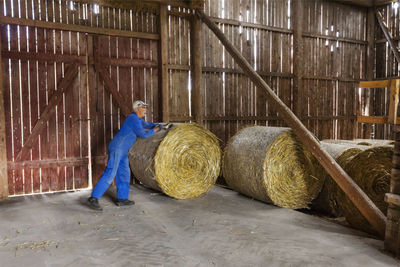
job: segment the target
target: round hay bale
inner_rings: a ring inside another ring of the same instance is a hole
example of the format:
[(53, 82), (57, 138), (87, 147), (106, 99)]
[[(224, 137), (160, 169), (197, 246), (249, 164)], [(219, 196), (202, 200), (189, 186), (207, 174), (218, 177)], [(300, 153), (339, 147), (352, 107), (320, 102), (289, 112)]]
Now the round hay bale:
[(390, 140), (372, 139), (359, 139), (349, 140), (331, 139), (326, 139), (322, 141), (320, 141), (325, 143), (342, 144), (360, 145), (365, 146), (390, 146), (394, 145), (394, 141)]
[[(344, 169), (383, 213), (386, 214), (388, 205), (384, 200), (385, 194), (389, 192), (391, 175), (392, 163), (393, 147), (387, 146), (380, 147), (373, 147), (361, 152), (357, 155), (349, 162), (344, 167)], [(355, 228), (374, 234), (376, 234), (376, 232), (341, 189), (339, 190), (338, 195), (339, 204), (348, 223)]]
[[(317, 198), (313, 201), (312, 205), (312, 209), (327, 215), (334, 217), (339, 217), (343, 215), (338, 202), (338, 192), (340, 189), (336, 182), (333, 179), (324, 169), (321, 174), (324, 176), (324, 184), (320, 193)], [(343, 144), (327, 142), (322, 141), (321, 144), (325, 151), (329, 153), (337, 162), (342, 168), (349, 162), (357, 155), (364, 150), (368, 149), (368, 146), (362, 146), (351, 144)]]
[(177, 199), (183, 199), (199, 197), (208, 191), (215, 183), (220, 172), (221, 156), (221, 152), (218, 140), (214, 134), (199, 125), (192, 123), (185, 124), (176, 124), (167, 131), (163, 130), (151, 137), (146, 139), (139, 138), (132, 147), (129, 152), (129, 159), (132, 172), (139, 181), (145, 185), (156, 190), (161, 191), (168, 195)]
[(366, 144), (372, 146), (392, 146), (394, 145), (394, 141), (392, 140), (374, 139), (356, 139), (352, 141), (356, 142), (358, 145), (362, 145)]
[(288, 128), (255, 126), (243, 129), (233, 136), (227, 145), (224, 153), (223, 172), (226, 181), (229, 186), (236, 191), (265, 202), (274, 204), (283, 207), (294, 209), (306, 208), (317, 195), (321, 189), (324, 180), (317, 177), (317, 173), (320, 172), (320, 167), (316, 160), (309, 151), (305, 148), (292, 131)]

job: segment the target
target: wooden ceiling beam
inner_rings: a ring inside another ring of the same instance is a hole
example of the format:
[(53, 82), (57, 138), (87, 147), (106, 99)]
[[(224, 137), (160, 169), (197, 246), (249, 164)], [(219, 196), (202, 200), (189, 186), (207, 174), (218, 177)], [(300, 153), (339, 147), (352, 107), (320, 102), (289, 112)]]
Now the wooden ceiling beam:
[(368, 7), (381, 6), (389, 4), (395, 2), (397, 2), (397, 0), (334, 0), (335, 2), (352, 5), (359, 6)]

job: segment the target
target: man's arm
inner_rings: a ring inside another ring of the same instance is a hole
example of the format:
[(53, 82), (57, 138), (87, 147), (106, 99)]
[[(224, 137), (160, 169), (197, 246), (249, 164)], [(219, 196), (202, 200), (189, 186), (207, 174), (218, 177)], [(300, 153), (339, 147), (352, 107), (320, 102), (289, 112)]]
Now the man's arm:
[(153, 135), (155, 135), (153, 134), (159, 130), (155, 128), (154, 128), (150, 130), (145, 130), (145, 129), (142, 124), (140, 119), (133, 117), (132, 118), (129, 122), (129, 125), (133, 132), (138, 136), (142, 138), (147, 138)]
[(152, 129), (154, 128), (159, 124), (155, 123), (149, 122), (142, 120), (141, 121), (143, 128), (148, 129)]

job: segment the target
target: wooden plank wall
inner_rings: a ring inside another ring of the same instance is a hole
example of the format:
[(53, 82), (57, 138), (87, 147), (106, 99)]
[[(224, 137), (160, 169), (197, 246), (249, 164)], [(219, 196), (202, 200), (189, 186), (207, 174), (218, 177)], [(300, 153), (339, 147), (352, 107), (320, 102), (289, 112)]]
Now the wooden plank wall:
[[(87, 150), (88, 144), (87, 124), (86, 87), (85, 68), (81, 65), (72, 87), (68, 92), (63, 95), (62, 100), (55, 108), (51, 117), (35, 142), (29, 154), (28, 159), (22, 162), (16, 161), (16, 157), (24, 142), (29, 136), (44, 109), (53, 95), (57, 90), (58, 83), (63, 76), (68, 62), (64, 62), (63, 57), (71, 56), (77, 58), (81, 55), (86, 53), (85, 35), (80, 33), (64, 32), (58, 30), (44, 29), (15, 25), (3, 25), (1, 29), (2, 39), (3, 67), (7, 144), (8, 175), (9, 181), (9, 195), (40, 193), (85, 188), (88, 184)], [(82, 14), (78, 10), (75, 15), (69, 14), (61, 18), (60, 9), (56, 9), (56, 1), (4, 1), (5, 9), (1, 8), (2, 15), (12, 17), (38, 19), (47, 21), (62, 20), (68, 20), (71, 24), (79, 20)], [(29, 60), (27, 56), (36, 54), (36, 60)], [(3, 54), (8, 51), (8, 55)]]
[[(124, 118), (110, 93), (104, 90), (103, 82), (93, 68), (93, 38), (83, 32), (57, 30), (26, 26), (3, 24), (1, 28), (2, 51), (2, 61), (7, 150), (9, 195), (33, 194), (87, 188), (89, 184), (89, 155), (92, 154), (95, 167), (97, 163), (101, 168), (94, 168), (93, 173), (94, 183), (104, 169), (106, 148), (109, 141), (123, 122)], [(95, 10), (94, 5), (62, 0), (1, 0), (1, 16), (87, 26), (96, 28), (113, 29), (150, 33), (158, 33), (158, 17), (157, 10), (130, 10), (100, 6)], [(99, 37), (99, 52), (112, 80), (116, 82), (118, 90), (130, 105), (137, 99), (142, 99), (152, 106), (146, 118), (151, 121), (158, 120), (158, 71), (157, 67), (158, 49), (158, 41), (113, 36), (115, 37)], [(75, 78), (71, 87), (62, 97), (62, 101), (56, 105), (50, 118), (29, 152), (28, 158), (21, 162), (16, 161), (16, 157), (52, 96), (57, 90), (57, 84), (64, 75), (65, 71), (72, 62), (79, 63), (78, 74)], [(95, 136), (90, 138), (89, 121)], [(144, 67), (143, 61), (152, 63)]]
[(304, 53), (304, 93), (299, 93), (300, 103), (305, 103), (301, 115), (306, 126), (320, 139), (332, 138), (343, 139), (351, 139), (356, 137), (356, 123), (355, 119), (358, 103), (358, 82), (365, 78), (366, 51), (367, 47), (366, 36), (366, 23), (367, 9), (322, 1), (304, 1), (305, 6), (303, 27)]
[[(355, 118), (358, 106), (358, 81), (364, 79), (367, 46), (366, 37), (366, 20), (367, 12), (365, 8), (348, 6), (328, 1), (304, 1), (304, 15), (303, 28), (304, 56), (303, 87), (300, 92), (293, 92), (293, 60), (291, 52), (293, 39), (293, 32), (290, 21), (290, 1), (273, 0), (269, 1), (249, 0), (229, 2), (226, 0), (206, 1), (206, 12), (220, 27), (260, 74), (291, 109), (298, 100), (302, 105), (300, 118), (319, 139), (332, 138), (350, 139), (357, 137)], [(242, 72), (208, 28), (203, 27), (204, 44), (203, 79), (205, 94), (205, 125), (222, 140), (222, 145), (240, 129), (248, 125), (284, 126), (283, 121), (268, 103), (263, 92), (259, 91)], [(172, 40), (170, 59), (177, 63), (175, 46), (181, 59), (186, 50), (174, 44), (179, 44), (178, 40)], [(186, 85), (186, 80), (171, 78), (171, 89), (174, 85), (179, 90)], [(190, 65), (178, 65), (178, 73), (188, 75), (185, 69), (190, 70)], [(189, 120), (185, 112), (178, 112), (175, 120)], [(170, 37), (173, 39), (185, 35), (182, 28), (181, 31)], [(186, 88), (179, 93), (181, 101)], [(185, 107), (191, 107), (184, 97)], [(297, 94), (301, 99), (293, 99)], [(182, 20), (185, 15), (180, 15)]]
[(179, 7), (168, 7), (168, 27), (169, 31), (168, 50), (168, 88), (169, 96), (168, 100), (169, 106), (169, 117), (171, 121), (188, 121), (192, 119), (190, 98), (191, 90), (189, 81), (191, 73), (190, 50), (190, 10)]
[[(375, 27), (375, 35), (376, 39), (375, 44), (375, 79), (400, 78), (400, 67), (399, 62), (397, 62), (387, 42), (382, 30), (377, 23)], [(363, 105), (374, 113), (369, 115), (383, 116), (388, 114), (390, 92), (389, 88), (378, 88), (374, 89), (370, 89), (371, 98), (364, 101)], [(400, 35), (399, 31), (400, 23), (400, 6), (396, 9), (393, 2), (378, 9), (382, 14), (389, 31), (393, 37), (395, 44), (399, 45)], [(377, 124), (372, 126), (372, 135), (379, 139), (393, 139), (394, 137), (391, 125), (381, 125)]]
[[(289, 1), (256, 1), (252, 0), (238, 1), (228, 5), (226, 1), (207, 1), (206, 12), (219, 26), (228, 37), (274, 90), (289, 107), (293, 108), (292, 95), (291, 45), (292, 39), (292, 33), (290, 29), (289, 12)], [(210, 30), (204, 27), (203, 31), (205, 52), (203, 62), (203, 80), (205, 92), (205, 113), (206, 126), (220, 138), (223, 144), (240, 129), (246, 126), (255, 124), (275, 126), (282, 126), (283, 122), (277, 115), (275, 110), (267, 104), (265, 94), (254, 86), (235, 63)]]

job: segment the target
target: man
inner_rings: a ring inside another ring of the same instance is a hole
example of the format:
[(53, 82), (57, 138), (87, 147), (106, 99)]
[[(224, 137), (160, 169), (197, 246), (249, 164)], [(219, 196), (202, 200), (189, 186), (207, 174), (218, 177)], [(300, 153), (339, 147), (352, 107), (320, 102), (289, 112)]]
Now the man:
[(134, 205), (134, 201), (129, 200), (130, 173), (131, 173), (129, 165), (128, 152), (138, 137), (143, 138), (147, 138), (153, 135), (161, 129), (161, 125), (159, 124), (147, 122), (142, 119), (146, 112), (147, 104), (139, 100), (134, 102), (133, 107), (134, 112), (127, 116), (125, 121), (120, 129), (108, 145), (108, 162), (105, 170), (92, 192), (91, 196), (88, 200), (89, 207), (96, 210), (102, 210), (98, 200), (105, 192), (111, 184), (115, 176), (116, 179), (117, 193), (117, 198), (116, 205), (119, 206)]

